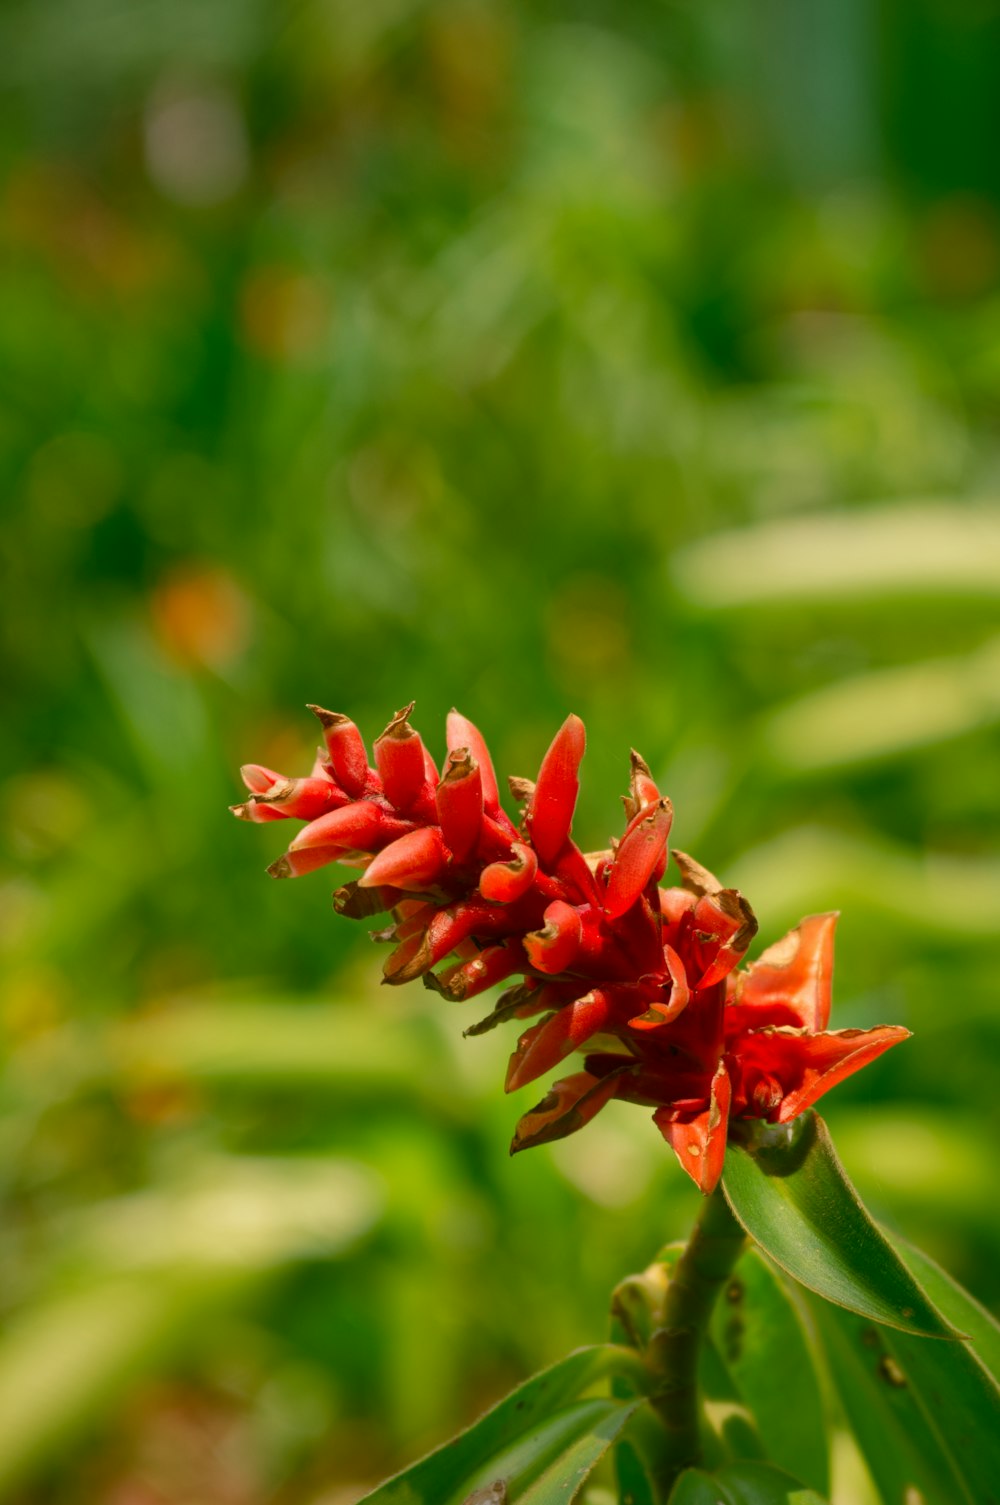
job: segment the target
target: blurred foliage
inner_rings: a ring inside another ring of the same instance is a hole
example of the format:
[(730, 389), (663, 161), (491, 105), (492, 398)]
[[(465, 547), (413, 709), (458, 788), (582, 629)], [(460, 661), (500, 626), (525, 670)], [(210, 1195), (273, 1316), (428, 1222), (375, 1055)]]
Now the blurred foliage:
[[(872, 1205), (994, 1306), (1000, 1301), (1000, 1216), (990, 1191), (1000, 1089), (992, 949), (1000, 910), (1000, 170), (995, 149), (1000, 22), (996, 0), (778, 0), (684, 7), (637, 0), (518, 6), (511, 0), (170, 0), (10, 0), (0, 13), (2, 644), (10, 710), (0, 723), (0, 945), (7, 1068), (0, 1098), (3, 1194), (0, 1485), (9, 1498), (55, 1505), (349, 1505), (363, 1487), (442, 1437), (534, 1367), (604, 1335), (607, 1290), (690, 1222), (693, 1197), (644, 1114), (615, 1105), (580, 1139), (507, 1162), (502, 1039), (460, 1041), (461, 1020), (420, 992), (381, 996), (369, 943), (329, 915), (329, 875), (270, 885), (261, 874), (281, 840), (228, 820), (236, 766), (252, 758), (294, 772), (311, 761), (310, 699), (350, 712), (371, 736), (411, 696), (432, 747), (452, 701), (483, 726), (503, 771), (530, 774), (567, 709), (583, 714), (591, 735), (577, 833), (588, 847), (606, 843), (634, 742), (676, 802), (676, 840), (749, 893), (768, 940), (808, 909), (844, 907), (835, 1007), (840, 1025), (906, 1022), (914, 1041), (837, 1091), (827, 1114), (847, 1164)], [(843, 1499), (862, 1498), (849, 1457)]]

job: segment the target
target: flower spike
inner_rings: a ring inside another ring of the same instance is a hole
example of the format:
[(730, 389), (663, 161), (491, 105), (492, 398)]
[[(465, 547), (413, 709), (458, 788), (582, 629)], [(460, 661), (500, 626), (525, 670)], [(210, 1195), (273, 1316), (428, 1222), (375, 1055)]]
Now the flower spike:
[(241, 770), (250, 797), (232, 810), (255, 824), (294, 819), (305, 822), (269, 871), (275, 878), (298, 877), (335, 862), (364, 869), (334, 894), (334, 910), (353, 919), (390, 914), (373, 938), (392, 943), (382, 979), (393, 986), (419, 978), (444, 999), (461, 1003), (500, 983), (511, 983), (487, 1016), (465, 1029), (472, 1037), (512, 1020), (527, 1021), (508, 1066), (507, 1091), (518, 1090), (581, 1051), (585, 1068), (559, 1080), (516, 1127), (511, 1153), (574, 1133), (614, 1098), (646, 1106), (686, 1173), (708, 1194), (722, 1175), (729, 1123), (749, 1118), (784, 1124), (909, 1034), (899, 1026), (829, 1031), (835, 914), (812, 915), (740, 971), (758, 924), (747, 901), (685, 852), (673, 851), (681, 885), (659, 888), (667, 862), (673, 810), (642, 759), (633, 751), (624, 834), (606, 851), (583, 854), (571, 836), (586, 738), (581, 720), (568, 716), (542, 760), (537, 782), (511, 778), (511, 794), (524, 808), (520, 832), (500, 805), (496, 774), (482, 733), (456, 710), (449, 713), (442, 775), (409, 718), (412, 705), (397, 713), (375, 743), (372, 768), (359, 730), (348, 717), (313, 706), (325, 738), (311, 774), (293, 779), (256, 763)]

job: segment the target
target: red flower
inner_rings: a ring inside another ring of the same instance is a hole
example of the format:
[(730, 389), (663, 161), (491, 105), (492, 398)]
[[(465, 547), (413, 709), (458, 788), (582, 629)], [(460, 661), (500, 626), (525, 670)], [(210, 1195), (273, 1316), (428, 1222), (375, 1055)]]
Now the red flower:
[(708, 1193), (721, 1175), (729, 1122), (747, 1117), (785, 1123), (909, 1032), (899, 1027), (828, 1032), (835, 915), (811, 916), (742, 972), (736, 970), (758, 927), (747, 902), (686, 855), (673, 852), (683, 885), (662, 889), (673, 810), (634, 751), (625, 832), (610, 850), (585, 856), (570, 837), (586, 734), (578, 717), (568, 717), (543, 760), (536, 783), (512, 778), (511, 791), (524, 806), (519, 829), (502, 810), (490, 755), (479, 731), (455, 711), (447, 719), (447, 757), (441, 777), (409, 720), (410, 706), (397, 714), (376, 742), (373, 769), (357, 727), (345, 717), (313, 707), (326, 741), (308, 778), (288, 779), (256, 764), (242, 770), (252, 798), (233, 813), (256, 822), (295, 817), (308, 822), (269, 871), (290, 878), (335, 861), (364, 868), (363, 875), (335, 893), (336, 910), (355, 919), (391, 910), (394, 922), (377, 937), (395, 943), (383, 979), (393, 985), (419, 977), (445, 997), (463, 1000), (517, 974), (521, 979), (467, 1035), (509, 1020), (543, 1016), (522, 1035), (508, 1067), (506, 1090), (522, 1087), (586, 1046), (585, 1069), (561, 1080), (517, 1125), (511, 1152), (573, 1133), (615, 1096), (646, 1105), (686, 1171)]

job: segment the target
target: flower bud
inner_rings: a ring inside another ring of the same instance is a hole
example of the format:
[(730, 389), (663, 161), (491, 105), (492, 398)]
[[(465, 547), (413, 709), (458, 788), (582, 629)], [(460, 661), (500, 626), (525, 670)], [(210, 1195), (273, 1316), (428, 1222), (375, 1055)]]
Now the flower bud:
[(422, 892), (433, 886), (444, 872), (451, 857), (438, 826), (428, 826), (407, 832), (387, 846), (376, 855), (359, 881), (359, 885), (364, 888), (387, 885), (411, 892)]
[(449, 752), (442, 780), (437, 786), (435, 797), (437, 814), (445, 841), (458, 862), (464, 862), (476, 849), (482, 829), (484, 810), (484, 795), (481, 771), (468, 749), (456, 749)]
[(605, 1027), (612, 1013), (611, 994), (601, 989), (593, 989), (582, 997), (566, 1005), (526, 1031), (520, 1038), (516, 1049), (510, 1058), (504, 1091), (511, 1092), (544, 1074)]
[(369, 773), (367, 754), (362, 737), (355, 723), (343, 714), (332, 712), (316, 705), (309, 705), (308, 709), (314, 713), (321, 723), (331, 766), (335, 779), (350, 797), (358, 797), (364, 793), (368, 783)]
[(387, 798), (398, 811), (405, 812), (415, 803), (425, 784), (425, 764), (423, 743), (418, 733), (410, 726), (408, 718), (413, 707), (412, 703), (397, 712), (374, 745), (375, 762)]
[(641, 815), (632, 822), (617, 850), (609, 879), (604, 908), (609, 920), (618, 919), (637, 901), (651, 879), (661, 877), (666, 859), (667, 841), (672, 821), (672, 807), (668, 800), (661, 800), (649, 812)]
[(476, 726), (453, 708), (448, 714), (446, 726), (446, 741), (449, 752), (466, 749), (480, 770), (484, 808), (494, 818), (500, 810), (499, 796), (496, 776), (491, 758), (484, 738)]
[(524, 947), (531, 965), (538, 971), (550, 975), (560, 974), (570, 966), (579, 952), (582, 938), (582, 920), (576, 908), (560, 900), (555, 900), (544, 911), (544, 928), (524, 936)]
[(585, 733), (582, 720), (571, 714), (557, 733), (543, 760), (526, 817), (532, 840), (541, 862), (549, 866), (556, 858), (569, 836), (579, 789), (578, 771), (585, 751)]

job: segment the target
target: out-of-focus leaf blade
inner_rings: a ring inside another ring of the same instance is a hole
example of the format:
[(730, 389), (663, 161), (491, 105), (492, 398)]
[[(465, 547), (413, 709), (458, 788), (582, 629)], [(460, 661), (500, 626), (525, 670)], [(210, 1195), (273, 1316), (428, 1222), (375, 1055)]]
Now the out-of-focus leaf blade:
[(170, 1191), (146, 1192), (114, 1200), (94, 1209), (66, 1239), (73, 1258), (88, 1270), (87, 1283), (72, 1292), (40, 1299), (11, 1324), (0, 1343), (0, 1492), (22, 1483), (114, 1404), (128, 1385), (152, 1366), (175, 1356), (217, 1310), (224, 1310), (271, 1271), (294, 1259), (319, 1254), (326, 1258), (344, 1251), (370, 1226), (379, 1208), (378, 1190), (360, 1166), (330, 1161), (212, 1161), (189, 1183)]
[(753, 1247), (742, 1256), (712, 1318), (710, 1337), (740, 1396), (753, 1416), (768, 1459), (823, 1493), (829, 1488), (829, 1463), (823, 1403), (810, 1342), (799, 1315), (778, 1277)]
[(679, 591), (700, 605), (716, 609), (768, 604), (784, 606), (819, 600), (850, 603), (862, 600), (890, 601), (902, 597), (979, 596), (994, 600), (1000, 593), (1000, 511), (994, 502), (972, 505), (950, 501), (821, 514), (767, 523), (703, 539), (675, 555), (673, 570)]
[(841, 681), (771, 710), (760, 725), (762, 752), (781, 770), (809, 773), (891, 757), (995, 723), (1000, 717), (1000, 639), (992, 637), (974, 653), (885, 669)]
[(509, 1504), (551, 1505), (568, 1502), (641, 1403), (642, 1399), (579, 1399), (595, 1382), (615, 1374), (641, 1376), (641, 1365), (634, 1352), (611, 1344), (582, 1349), (528, 1380), (458, 1436), (385, 1483), (365, 1498), (367, 1505), (462, 1505), (469, 1495), (502, 1480)]
[[(870, 1471), (886, 1505), (907, 1505), (916, 1497), (930, 1505), (986, 1505), (968, 1493), (959, 1478), (892, 1352), (889, 1330), (825, 1302), (810, 1298), (841, 1404)], [(917, 1339), (934, 1348), (946, 1347)]]
[(686, 1470), (677, 1481), (669, 1497), (668, 1505), (824, 1505), (822, 1497), (783, 1471), (766, 1464), (753, 1461), (742, 1461), (730, 1464), (710, 1473), (697, 1469)]
[(867, 1317), (913, 1332), (944, 1339), (955, 1336), (867, 1213), (843, 1170), (821, 1117), (810, 1111), (789, 1127), (762, 1134), (754, 1148), (734, 1143), (728, 1148), (723, 1183), (726, 1197), (737, 1219), (764, 1252), (803, 1285), (834, 1302)]

